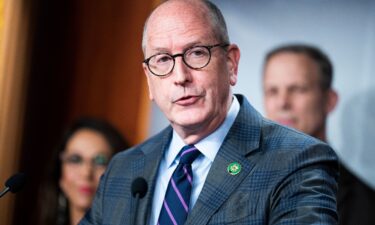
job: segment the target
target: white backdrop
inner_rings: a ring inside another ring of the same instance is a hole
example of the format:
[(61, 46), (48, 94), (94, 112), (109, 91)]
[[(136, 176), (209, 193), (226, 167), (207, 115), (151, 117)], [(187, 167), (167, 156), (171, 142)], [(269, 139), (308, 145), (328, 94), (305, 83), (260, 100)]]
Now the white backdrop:
[[(367, 0), (270, 0), (263, 1), (257, 0), (213, 0), (222, 11), (227, 22), (231, 42), (238, 44), (241, 50), (241, 57), (239, 71), (239, 81), (234, 89), (234, 93), (243, 93), (257, 109), (263, 114), (261, 75), (263, 59), (267, 51), (281, 44), (294, 42), (312, 44), (320, 48), (328, 54), (334, 65), (334, 86), (340, 97), (338, 106), (328, 119), (328, 140), (346, 165), (375, 189), (375, 48), (375, 1)], [(153, 104), (150, 131), (151, 136), (167, 125), (167, 121), (154, 104)]]

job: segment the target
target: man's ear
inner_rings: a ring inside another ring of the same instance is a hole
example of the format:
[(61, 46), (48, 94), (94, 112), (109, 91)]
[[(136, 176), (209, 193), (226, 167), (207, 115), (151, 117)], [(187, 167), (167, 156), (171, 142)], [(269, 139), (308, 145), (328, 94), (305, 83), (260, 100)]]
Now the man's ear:
[(338, 95), (336, 91), (332, 89), (329, 89), (327, 93), (326, 109), (326, 113), (328, 114), (334, 110), (337, 104), (338, 100)]
[(148, 86), (149, 94), (149, 99), (152, 100), (154, 99), (151, 91), (150, 79), (151, 79), (150, 77), (148, 68), (146, 64), (144, 63), (142, 63), (142, 66), (144, 73), (145, 74)]
[(230, 78), (230, 85), (234, 86), (237, 82), (238, 67), (240, 58), (240, 51), (237, 45), (233, 44), (232, 44), (228, 46), (227, 53), (227, 62)]

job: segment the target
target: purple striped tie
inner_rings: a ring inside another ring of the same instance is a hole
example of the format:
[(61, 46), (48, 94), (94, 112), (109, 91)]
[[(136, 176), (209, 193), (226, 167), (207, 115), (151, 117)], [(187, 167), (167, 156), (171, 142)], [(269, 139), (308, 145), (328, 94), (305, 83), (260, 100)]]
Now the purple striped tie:
[(169, 183), (158, 221), (158, 225), (183, 225), (185, 222), (189, 211), (189, 207), (192, 184), (193, 175), (192, 174), (191, 164), (200, 154), (199, 150), (192, 145), (184, 146), (180, 152), (180, 162), (177, 167), (173, 174)]

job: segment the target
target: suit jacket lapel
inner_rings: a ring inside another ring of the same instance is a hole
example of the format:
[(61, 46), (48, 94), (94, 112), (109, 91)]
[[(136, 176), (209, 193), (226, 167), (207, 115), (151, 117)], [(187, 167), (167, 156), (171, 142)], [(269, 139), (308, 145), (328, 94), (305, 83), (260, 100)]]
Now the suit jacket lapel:
[[(251, 161), (245, 156), (247, 156), (256, 149), (259, 149), (259, 144), (261, 124), (262, 117), (258, 114), (242, 96), (237, 96), (238, 99), (241, 105), (240, 111), (234, 123), (224, 141), (211, 167), (203, 188), (195, 205), (189, 215), (186, 224), (196, 225), (207, 224), (209, 220), (212, 216), (237, 188), (241, 183), (249, 174), (256, 163)], [(241, 166), (241, 171), (236, 175), (231, 175), (227, 170), (229, 164), (237, 161)]]
[[(132, 176), (131, 174), (133, 180), (138, 177), (143, 177), (147, 182), (148, 186), (148, 190), (146, 196), (142, 199), (139, 202), (137, 217), (137, 224), (143, 225), (145, 224), (149, 224), (150, 215), (151, 211), (153, 196), (158, 168), (164, 152), (166, 148), (169, 143), (172, 133), (171, 127), (168, 127), (153, 139), (156, 141), (151, 141), (145, 145), (141, 147), (141, 157), (139, 157), (131, 163), (132, 169)], [(135, 213), (135, 199), (131, 197), (132, 213)]]

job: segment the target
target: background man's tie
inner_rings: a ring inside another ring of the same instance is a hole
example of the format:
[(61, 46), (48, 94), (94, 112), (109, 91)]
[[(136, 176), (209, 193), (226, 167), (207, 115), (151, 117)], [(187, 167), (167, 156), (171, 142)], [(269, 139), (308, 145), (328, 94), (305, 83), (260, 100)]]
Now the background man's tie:
[(185, 223), (189, 209), (190, 198), (193, 178), (191, 164), (200, 154), (199, 150), (192, 145), (188, 145), (183, 147), (180, 152), (180, 161), (170, 180), (160, 214), (158, 222), (158, 225), (182, 225)]

